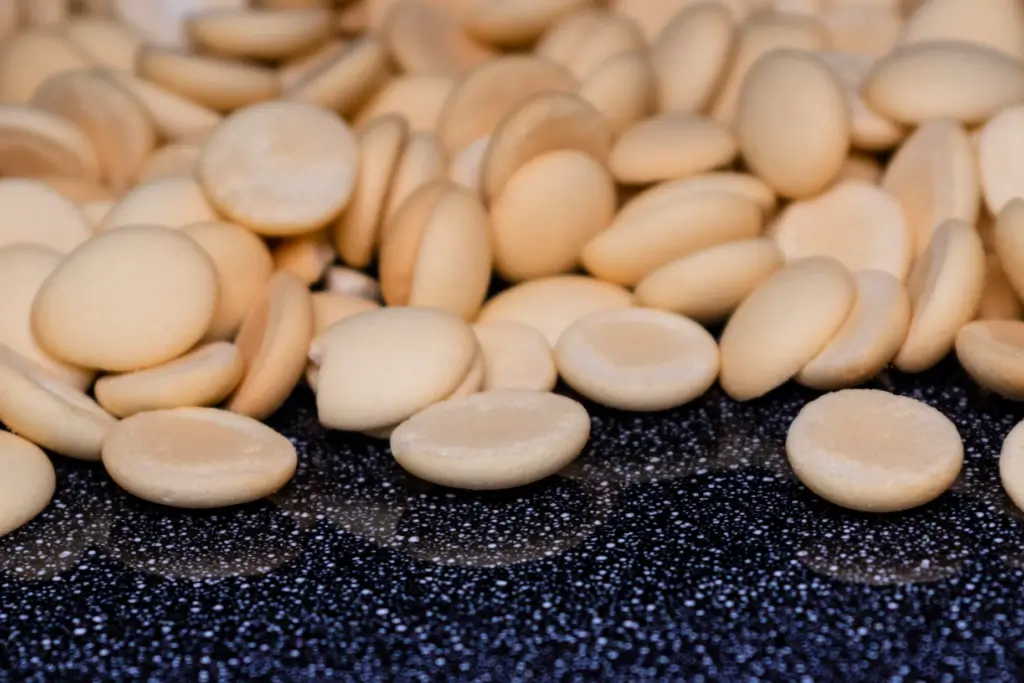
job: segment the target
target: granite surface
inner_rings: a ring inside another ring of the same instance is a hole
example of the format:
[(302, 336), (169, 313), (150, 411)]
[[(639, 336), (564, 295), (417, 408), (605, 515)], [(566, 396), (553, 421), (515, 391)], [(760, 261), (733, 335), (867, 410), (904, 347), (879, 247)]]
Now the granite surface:
[(1024, 670), (1024, 520), (999, 487), (996, 462), (1002, 438), (1024, 415), (1024, 407), (984, 395), (952, 361), (916, 378), (889, 374), (872, 384), (926, 400), (954, 420), (966, 443), (967, 461), (959, 482), (938, 501), (910, 513), (878, 517), (849, 513), (818, 500), (792, 478), (784, 458), (785, 432), (794, 415), (814, 393), (790, 385), (767, 398), (740, 406), (715, 390), (694, 404), (662, 415), (628, 415), (591, 406), (594, 436), (581, 458), (560, 475), (522, 490), (487, 494), (458, 493), (411, 479), (394, 464), (382, 442), (321, 429), (308, 391), (300, 390), (270, 422), (299, 446), (300, 470), (292, 485), (264, 503), (207, 513), (183, 513), (148, 505), (120, 492), (96, 466), (58, 459), (59, 489), (53, 506), (30, 525), (0, 541), (0, 680), (25, 681), (271, 681), (780, 680), (1021, 680)]

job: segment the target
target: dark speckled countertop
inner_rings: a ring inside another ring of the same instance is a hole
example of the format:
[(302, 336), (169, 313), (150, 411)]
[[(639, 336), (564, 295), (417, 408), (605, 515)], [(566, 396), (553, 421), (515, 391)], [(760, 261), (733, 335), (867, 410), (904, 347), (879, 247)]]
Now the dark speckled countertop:
[(966, 467), (954, 489), (930, 505), (907, 514), (874, 517), (845, 512), (815, 498), (795, 481), (785, 462), (784, 443), (788, 423), (814, 393), (790, 386), (749, 404), (733, 404), (716, 389), (696, 403), (663, 415), (628, 415), (591, 406), (594, 433), (585, 454), (561, 475), (521, 490), (495, 494), (457, 493), (410, 479), (394, 464), (383, 443), (321, 429), (309, 393), (301, 389), (270, 422), (300, 447), (300, 470), (293, 484), (267, 502), (212, 513), (186, 514), (148, 505), (119, 492), (98, 467), (59, 459), (56, 503), (30, 525), (0, 542), (0, 681), (272, 681), (769, 680), (1020, 680), (1024, 671), (1024, 522), (999, 487), (996, 458), (1003, 438), (1024, 413), (1024, 407), (986, 395), (971, 384), (952, 360), (919, 377), (889, 376), (874, 384), (926, 400), (954, 419), (966, 443)]

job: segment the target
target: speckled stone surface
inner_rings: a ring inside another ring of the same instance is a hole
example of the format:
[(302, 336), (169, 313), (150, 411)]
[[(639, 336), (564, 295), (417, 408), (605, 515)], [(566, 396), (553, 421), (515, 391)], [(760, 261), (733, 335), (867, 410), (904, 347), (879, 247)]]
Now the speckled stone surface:
[(298, 444), (302, 464), (295, 482), (268, 502), (213, 513), (185, 514), (148, 505), (118, 491), (98, 467), (58, 460), (58, 497), (44, 515), (0, 543), (0, 680), (25, 681), (271, 681), (784, 680), (1020, 680), (1024, 673), (1024, 520), (999, 487), (996, 463), (1002, 438), (1024, 415), (1024, 407), (982, 394), (951, 361), (919, 377), (888, 376), (872, 385), (924, 399), (953, 418), (966, 443), (966, 468), (951, 493), (912, 513), (875, 517), (844, 512), (815, 498), (794, 480), (785, 463), (784, 442), (788, 424), (813, 392), (789, 386), (762, 400), (739, 406), (716, 390), (690, 406), (662, 415), (633, 416), (592, 407), (594, 437), (582, 457), (561, 475), (520, 491), (482, 495), (456, 493), (413, 480), (394, 465), (383, 442), (325, 431), (316, 422), (312, 397), (303, 389), (270, 422)]

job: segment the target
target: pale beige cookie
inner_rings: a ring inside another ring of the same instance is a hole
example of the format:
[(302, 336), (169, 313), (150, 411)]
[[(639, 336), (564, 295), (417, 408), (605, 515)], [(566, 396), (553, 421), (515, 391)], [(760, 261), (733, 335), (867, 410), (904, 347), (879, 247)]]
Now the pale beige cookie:
[(635, 293), (638, 305), (676, 312), (702, 323), (711, 324), (725, 320), (745, 298), (769, 277), (784, 265), (784, 256), (771, 238), (754, 238), (726, 243), (703, 249), (666, 264), (650, 273), (636, 286)]
[(606, 117), (614, 132), (618, 133), (655, 110), (657, 99), (657, 84), (650, 58), (645, 50), (636, 50), (613, 55), (596, 67), (580, 85), (578, 93), (581, 98), (594, 106)]
[(874, 57), (865, 54), (850, 52), (826, 51), (816, 55), (832, 70), (844, 92), (851, 119), (851, 144), (858, 149), (873, 151), (887, 150), (896, 146), (907, 134), (905, 127), (873, 111), (864, 101), (860, 94), (863, 82), (877, 61)]
[(500, 121), (524, 101), (541, 92), (548, 91), (575, 92), (579, 85), (571, 74), (559, 65), (529, 55), (507, 55), (489, 61), (475, 68), (456, 85), (442, 110), (438, 124), (438, 137), (444, 149), (451, 153), (456, 153), (481, 136), (492, 133)]
[(274, 266), (271, 254), (264, 242), (250, 231), (235, 224), (215, 221), (190, 225), (183, 228), (182, 232), (198, 243), (211, 259), (216, 270), (219, 293), (216, 311), (206, 333), (208, 339), (228, 339), (234, 336), (244, 317), (257, 300), (273, 273)]
[(423, 188), (408, 199), (396, 215), (380, 254), (380, 279), (384, 299), (391, 306), (429, 307), (451, 312), (468, 320), (475, 317), (484, 301), (490, 281), (492, 258), (490, 227), (488, 217), (480, 201), (464, 190), (446, 181), (439, 181)]
[(478, 317), (478, 322), (485, 323), (508, 321), (526, 324), (540, 331), (552, 346), (556, 344), (563, 331), (579, 318), (594, 312), (632, 306), (633, 298), (629, 291), (620, 286), (592, 278), (578, 275), (558, 275), (520, 283), (493, 297), (485, 303)]
[(714, 99), (710, 112), (713, 118), (727, 124), (733, 124), (737, 113), (740, 91), (752, 67), (763, 57), (776, 50), (790, 50), (814, 52), (826, 49), (829, 41), (828, 34), (822, 23), (814, 17), (769, 12), (751, 18), (743, 24), (736, 38), (734, 52), (728, 72)]
[(623, 184), (645, 184), (697, 175), (730, 164), (738, 153), (737, 143), (729, 129), (714, 120), (683, 113), (669, 113), (639, 121), (618, 137), (609, 157), (608, 166), (616, 180)]
[(417, 74), (459, 75), (492, 58), (495, 53), (484, 44), (468, 34), (462, 18), (449, 8), (440, 3), (422, 2), (415, 0), (402, 0), (395, 3), (382, 28), (382, 35), (393, 58), (403, 72)]
[(658, 107), (661, 112), (704, 112), (727, 75), (736, 39), (733, 15), (722, 3), (696, 2), (675, 14), (659, 33), (651, 46), (651, 56), (658, 84)]
[(846, 181), (863, 181), (877, 186), (881, 183), (885, 170), (876, 157), (863, 153), (851, 153), (844, 162), (836, 179), (837, 184)]
[(578, 320), (564, 331), (554, 349), (555, 359), (559, 374), (570, 386), (584, 396), (600, 404), (623, 410), (640, 411), (660, 411), (680, 406), (697, 398), (715, 383), (719, 368), (719, 351), (714, 338), (699, 324), (688, 318), (669, 312), (643, 308), (630, 308), (593, 313)]
[(1014, 400), (1024, 400), (1024, 322), (1017, 320), (987, 320), (971, 322), (965, 325), (957, 333), (955, 347), (958, 360), (971, 377), (979, 384), (1004, 397)]
[(237, 111), (221, 125), (206, 144), (199, 163), (198, 175), (211, 201), (232, 220), (263, 234), (279, 236), (309, 232), (323, 226), (338, 215), (348, 202), (355, 183), (358, 160), (358, 146), (354, 135), (343, 121), (327, 110), (296, 102), (271, 102)]
[(245, 375), (225, 406), (230, 411), (262, 420), (278, 409), (301, 379), (310, 342), (313, 335), (313, 316), (309, 290), (296, 276), (286, 271), (275, 273), (266, 286), (260, 297), (247, 312), (235, 340), (246, 366)]
[(196, 509), (224, 507), (253, 501), (278, 491), (292, 478), (297, 464), (296, 449), (288, 439), (253, 419), (212, 408), (178, 408), (139, 414), (122, 421), (110, 434), (103, 448), (103, 464), (110, 477), (129, 493), (151, 502), (174, 507)]
[(367, 35), (347, 43), (339, 53), (286, 88), (282, 95), (283, 99), (323, 107), (337, 111), (343, 115), (348, 115), (363, 105), (384, 82), (389, 72), (388, 51), (383, 41), (373, 36)]
[(25, 525), (43, 511), (53, 497), (56, 485), (56, 476), (50, 460), (42, 450), (32, 443), (13, 434), (0, 431), (0, 467), (6, 475), (0, 482), (0, 538)]
[[(652, 41), (658, 37), (683, 12), (698, 4), (703, 4), (703, 0), (610, 0), (609, 5), (613, 10), (633, 20), (640, 28), (645, 36)], [(733, 19), (737, 21), (744, 19), (753, 7), (763, 5), (767, 8), (768, 0), (717, 0), (716, 4), (722, 5)]]
[(1024, 429), (1019, 422), (1010, 432), (1003, 443), (999, 460), (999, 469), (1002, 486), (1015, 505), (1019, 508), (1024, 509), (1024, 440)]
[(172, 141), (184, 139), (207, 132), (215, 128), (221, 122), (221, 115), (212, 109), (199, 104), (157, 84), (148, 80), (134, 76), (127, 72), (114, 72), (113, 75), (121, 85), (134, 95), (152, 119), (157, 131), (162, 137)]
[[(461, 384), (443, 400), (448, 401), (477, 393), (483, 389), (485, 374), (485, 365), (482, 353), (478, 348), (469, 370)], [(386, 427), (362, 432), (368, 436), (387, 441), (398, 426), (397, 424)]]
[(134, 71), (136, 56), (143, 42), (138, 36), (121, 24), (107, 17), (95, 16), (76, 16), (61, 25), (59, 29), (67, 40), (85, 55), (91, 62), (103, 67), (129, 73)]
[(51, 76), (66, 71), (84, 68), (90, 65), (89, 58), (57, 31), (47, 28), (32, 28), (18, 33), (5, 39), (0, 49), (0, 100), (7, 103), (28, 102), (41, 84)]
[(939, 411), (920, 401), (873, 389), (848, 389), (824, 395), (804, 406), (790, 427), (786, 444), (787, 456), (795, 474), (812, 492), (839, 506), (865, 512), (896, 512), (928, 503), (946, 491), (959, 474), (963, 461), (963, 445), (955, 425)]
[(580, 260), (587, 271), (604, 280), (632, 287), (656, 269), (676, 259), (714, 245), (757, 236), (761, 231), (763, 219), (761, 208), (752, 201), (738, 194), (724, 191), (707, 191), (680, 195), (657, 203), (653, 202), (647, 207), (621, 211), (609, 228), (592, 238), (583, 248)]
[(743, 401), (761, 397), (793, 377), (822, 351), (844, 323), (856, 299), (856, 290), (853, 279), (841, 264), (829, 258), (810, 258), (792, 263), (770, 277), (740, 304), (727, 323), (720, 340), (721, 362), (720, 383), (727, 394), (735, 400)]
[(402, 74), (388, 81), (360, 110), (354, 119), (354, 125), (359, 130), (378, 117), (393, 114), (397, 114), (405, 118), (411, 132), (434, 132), (437, 128), (441, 111), (457, 81), (455, 77), (444, 75)]
[(314, 334), (318, 334), (338, 321), (361, 312), (380, 308), (380, 304), (373, 300), (356, 295), (333, 291), (312, 292), (311, 299), (314, 324)]
[(143, 3), (136, 0), (112, 0), (114, 17), (130, 28), (147, 42), (161, 45), (184, 46), (189, 42), (185, 27), (185, 21), (188, 16), (205, 11), (232, 10), (242, 9), (248, 4), (247, 0), (149, 0)]
[(408, 139), (408, 126), (402, 117), (391, 115), (372, 121), (359, 135), (359, 167), (352, 198), (333, 228), (333, 243), (344, 262), (356, 268), (365, 268), (373, 259), (379, 243), (379, 231), (392, 178), (400, 161)]
[(445, 178), (448, 160), (436, 136), (429, 132), (417, 132), (409, 136), (404, 149), (392, 175), (382, 218), (381, 231), (385, 230), (403, 203), (418, 189), (434, 181)]
[[(818, 194), (834, 180), (843, 164), (850, 147), (850, 124), (845, 95), (833, 73), (817, 57), (792, 50), (778, 50), (762, 58), (751, 67), (740, 91), (735, 120), (735, 129), (741, 152), (749, 168), (783, 196), (801, 198)], [(792, 102), (800, 102), (800, 116), (794, 116), (791, 110)]]
[(216, 57), (183, 52), (175, 49), (147, 46), (140, 50), (136, 63), (138, 74), (180, 95), (217, 111), (228, 111), (274, 99), (280, 94), (280, 82), (272, 70), (249, 63)]
[(616, 206), (616, 188), (613, 179), (601, 163), (582, 151), (568, 149), (542, 154), (521, 166), (492, 201), (490, 223), (493, 232), (496, 270), (506, 279), (512, 281), (533, 279), (574, 270), (579, 264), (584, 245), (612, 223)]
[(620, 210), (619, 218), (624, 219), (648, 210), (658, 208), (694, 195), (720, 191), (739, 195), (756, 203), (767, 217), (776, 212), (777, 198), (774, 191), (758, 177), (750, 174), (730, 171), (718, 171), (678, 180), (660, 183), (638, 194), (625, 203)]
[(879, 61), (863, 83), (862, 95), (869, 106), (880, 114), (900, 123), (916, 124), (935, 119), (948, 118), (967, 124), (981, 123), (1003, 108), (1024, 101), (1024, 64), (1000, 51), (974, 44), (958, 42), (927, 42), (898, 48)]
[(579, 11), (567, 16), (548, 30), (535, 46), (535, 54), (549, 61), (563, 66), (580, 81), (585, 81), (608, 60), (624, 53), (646, 49), (646, 40), (634, 22), (618, 13), (598, 8), (592, 8)]
[(217, 306), (218, 286), (214, 266), (204, 251), (191, 238), (166, 228), (151, 226), (132, 226), (112, 230), (94, 238), (67, 256), (40, 289), (32, 309), (32, 330), (41, 347), (57, 359), (83, 367), (115, 371), (137, 370), (166, 362), (189, 350), (206, 332)]
[(780, 214), (772, 228), (772, 235), (788, 261), (814, 256), (826, 256), (838, 260), (852, 272), (864, 270), (883, 270), (903, 281), (908, 273), (913, 255), (912, 237), (900, 204), (892, 195), (873, 185), (862, 181), (843, 181), (815, 198), (793, 202)]
[(578, 150), (589, 155), (602, 164), (607, 161), (612, 145), (612, 131), (606, 119), (595, 107), (572, 93), (546, 92), (530, 97), (508, 113), (491, 135), (481, 163), (482, 185), (486, 199), (493, 201), (516, 172), (529, 161), (542, 155), (557, 150)]
[(982, 296), (975, 319), (980, 320), (1020, 320), (1024, 315), (1024, 306), (1006, 275), (998, 255), (994, 253), (986, 253), (986, 278)]
[(330, 343), (317, 354), (311, 349), (310, 358), (320, 366), (317, 397), (319, 419), (327, 428), (357, 431), (376, 430), (400, 423), (421, 410), (447, 397), (463, 383), (478, 353), (478, 345), (470, 327), (455, 315), (433, 309), (393, 307), (358, 314), (342, 320), (327, 330), (331, 335)]
[(338, 37), (324, 43), (318, 47), (298, 55), (281, 64), (278, 70), (278, 76), (283, 89), (288, 90), (298, 83), (304, 80), (311, 74), (328, 64), (333, 62), (336, 57), (343, 53), (346, 47), (346, 42)]
[(568, 398), (545, 392), (504, 390), (487, 392), (437, 404), (419, 413), (396, 428), (390, 439), (391, 449), (399, 465), (417, 477), (442, 485), (474, 490), (491, 490), (511, 488), (531, 483), (555, 473), (576, 458), (585, 446), (590, 434), (590, 418), (582, 405)]
[(483, 0), (473, 5), (462, 21), (463, 28), (472, 36), (488, 44), (505, 47), (512, 47), (526, 45), (537, 39), (550, 27), (564, 17), (569, 15), (592, 4), (592, 0)]
[(144, 162), (138, 173), (138, 181), (142, 184), (177, 176), (194, 176), (198, 167), (198, 162), (202, 152), (202, 146), (188, 142), (172, 142), (153, 151)]
[(987, 121), (981, 129), (976, 139), (978, 164), (981, 187), (986, 206), (994, 214), (998, 214), (1010, 199), (1017, 197), (1024, 197), (1024, 168), (1019, 161), (1024, 152), (1024, 106), (1020, 105), (1005, 108)]
[(452, 159), (448, 169), (448, 177), (451, 181), (469, 191), (482, 200), (484, 199), (483, 178), (483, 165), (492, 136), (488, 135), (480, 138), (467, 146)]
[(321, 280), (328, 266), (335, 261), (337, 254), (324, 232), (320, 231), (311, 234), (281, 239), (274, 247), (272, 253), (275, 271), (288, 271), (295, 275), (306, 285), (310, 286)]
[(473, 329), (479, 343), (485, 369), (482, 390), (512, 389), (542, 391), (552, 391), (557, 383), (558, 377), (551, 346), (539, 331), (528, 325), (511, 321), (475, 323)]
[(861, 53), (878, 58), (888, 53), (897, 42), (903, 25), (903, 20), (896, 2), (881, 1), (877, 3), (856, 2), (835, 4), (824, 7), (819, 17), (828, 32), (832, 50)]
[(96, 181), (100, 179), (100, 167), (97, 154), (89, 139), (80, 127), (60, 116), (31, 107), (14, 104), (0, 104), (0, 176), (25, 176), (30, 177), (52, 175), (76, 177)]
[(1002, 268), (1007, 278), (1018, 297), (1024, 298), (1024, 199), (1015, 199), (1008, 201), (996, 218), (993, 234), (993, 243), (994, 251), (998, 255)]
[(905, 45), (942, 41), (951, 41), (972, 43), (998, 50), (1017, 60), (1024, 60), (1024, 7), (1015, 0), (929, 0), (910, 16), (904, 25), (900, 37), (900, 43)]
[(44, 245), (61, 253), (68, 253), (92, 237), (92, 232), (84, 216), (76, 205), (42, 182), (27, 179), (5, 178), (0, 181), (0, 247), (23, 243)]
[(975, 158), (969, 138), (961, 126), (949, 120), (937, 120), (924, 123), (906, 140), (890, 160), (880, 186), (899, 200), (913, 235), (915, 252), (918, 256), (926, 249), (936, 228), (946, 220), (955, 219), (974, 222), (978, 214), (980, 201)]
[(165, 364), (130, 373), (108, 375), (99, 379), (94, 389), (97, 400), (103, 408), (113, 415), (122, 418), (142, 412), (183, 407), (211, 406), (221, 402), (235, 389), (242, 377), (245, 367), (238, 349), (228, 342), (215, 342), (197, 348), (187, 354)]
[(40, 446), (56, 453), (81, 460), (99, 460), (101, 445), (108, 431), (117, 421), (85, 394), (44, 372), (23, 357), (4, 346), (0, 346), (0, 421), (11, 431)]
[(43, 183), (59, 193), (63, 197), (69, 201), (80, 204), (96, 201), (110, 201), (114, 200), (114, 195), (109, 188), (95, 181), (77, 177), (45, 175), (32, 178)]
[(797, 374), (796, 381), (806, 386), (822, 390), (831, 390), (859, 385), (873, 377), (893, 359), (903, 343), (910, 323), (911, 307), (910, 300), (901, 282), (889, 273), (876, 270), (868, 270), (853, 274), (858, 297), (845, 322), (825, 348)]
[(379, 282), (370, 276), (360, 271), (344, 266), (333, 266), (328, 269), (325, 279), (325, 291), (352, 295), (374, 301), (382, 300)]
[(170, 228), (180, 228), (191, 224), (217, 220), (218, 216), (199, 183), (193, 176), (173, 176), (138, 185), (120, 199), (105, 218), (100, 230), (108, 231), (119, 227), (146, 224), (159, 225)]
[(63, 363), (52, 358), (39, 347), (31, 331), (31, 309), (37, 293), (51, 273), (56, 269), (62, 259), (62, 254), (45, 246), (32, 244), (17, 244), (0, 248), (0, 291), (3, 295), (0, 299), (0, 343), (34, 363), (57, 378), (84, 392), (92, 382), (93, 372)]
[(266, 60), (281, 60), (309, 49), (326, 40), (333, 32), (331, 12), (326, 8), (288, 9), (247, 9), (206, 12), (189, 16), (186, 20), (186, 30), (193, 43), (214, 53), (228, 56)]
[(980, 303), (985, 281), (985, 255), (981, 240), (971, 224), (956, 220), (948, 220), (937, 229), (928, 248), (915, 263), (907, 283), (913, 309), (910, 327), (905, 341), (894, 361), (897, 368), (905, 372), (920, 372), (934, 366), (953, 348), (956, 335), (961, 326), (973, 319)]
[(90, 139), (98, 155), (102, 176), (116, 194), (123, 192), (135, 182), (142, 164), (156, 145), (156, 131), (151, 119), (133, 95), (103, 70), (94, 69), (63, 72), (48, 79), (36, 91), (31, 101), (33, 106), (63, 117), (77, 124)]

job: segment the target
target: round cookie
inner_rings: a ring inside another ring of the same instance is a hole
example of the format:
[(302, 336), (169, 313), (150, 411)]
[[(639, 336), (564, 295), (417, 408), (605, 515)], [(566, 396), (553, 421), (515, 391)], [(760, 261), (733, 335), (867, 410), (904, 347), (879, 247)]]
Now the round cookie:
[(0, 481), (0, 538), (25, 525), (43, 511), (52, 498), (56, 487), (56, 476), (50, 460), (42, 450), (27, 440), (6, 432), (0, 432), (0, 469), (6, 474)]
[(853, 279), (843, 266), (834, 260), (825, 258), (810, 258), (790, 264), (770, 277), (740, 304), (725, 327), (720, 340), (721, 364), (721, 384), (726, 393), (735, 400), (744, 401), (760, 397), (793, 377), (825, 347), (842, 325), (855, 301), (856, 291)]
[(666, 264), (647, 275), (636, 287), (635, 293), (638, 305), (675, 312), (707, 325), (723, 321), (762, 283), (784, 265), (784, 256), (771, 238), (754, 238), (729, 242), (704, 249)]
[(200, 347), (181, 357), (162, 365), (131, 373), (108, 375), (97, 380), (94, 390), (98, 403), (111, 414), (121, 418), (141, 412), (182, 407), (214, 406), (228, 396), (241, 380), (245, 369), (240, 353), (234, 345), (226, 342), (215, 342)]
[(37, 293), (51, 273), (58, 267), (62, 258), (61, 254), (47, 247), (31, 244), (18, 244), (0, 249), (0, 292), (4, 293), (0, 299), (0, 343), (77, 389), (85, 391), (92, 382), (93, 375), (91, 371), (63, 363), (52, 358), (41, 349), (35, 339), (31, 329), (31, 310)]
[(362, 313), (343, 319), (321, 334), (331, 334), (330, 340), (320, 352), (323, 357), (311, 359), (320, 366), (317, 396), (317, 404), (320, 422), (329, 428), (356, 431), (376, 430), (397, 424), (430, 405), (447, 397), (463, 383), (478, 353), (478, 345), (470, 327), (455, 315), (432, 309), (391, 307)]
[(245, 316), (275, 271), (271, 254), (263, 240), (248, 230), (232, 223), (214, 221), (186, 226), (182, 232), (197, 242), (212, 260), (217, 274), (219, 294), (217, 306), (213, 319), (206, 334), (208, 339), (227, 339), (233, 337)]
[[(830, 184), (839, 172), (850, 148), (850, 122), (844, 94), (837, 80), (825, 65), (813, 55), (793, 50), (776, 50), (758, 60), (750, 69), (739, 93), (735, 129), (741, 153), (749, 168), (782, 195), (793, 198), (809, 197), (817, 194)], [(791, 105), (800, 101), (800, 116), (793, 116)]]
[(772, 236), (789, 262), (813, 256), (831, 257), (842, 263), (852, 272), (867, 270), (883, 270), (902, 280), (907, 276), (914, 253), (913, 238), (900, 203), (889, 193), (866, 181), (849, 180), (840, 182), (814, 198), (795, 201), (782, 211), (772, 226)]
[(545, 392), (502, 390), (481, 393), (436, 404), (420, 412), (397, 427), (391, 435), (391, 449), (399, 465), (416, 476), (441, 485), (474, 490), (491, 490), (511, 488), (535, 482), (557, 472), (578, 456), (589, 438), (591, 420), (582, 405), (565, 397)]
[(190, 238), (174, 230), (153, 226), (135, 226), (115, 229), (99, 235), (69, 254), (40, 288), (32, 308), (32, 330), (42, 349), (57, 359), (77, 366), (113, 371), (136, 370), (166, 362), (186, 352), (206, 333), (217, 306), (218, 286), (214, 266), (204, 251)]
[(179, 408), (137, 414), (122, 421), (110, 433), (103, 447), (103, 465), (116, 483), (130, 493), (151, 502), (174, 507), (197, 509), (224, 507), (253, 501), (276, 492), (292, 478), (297, 464), (296, 450), (289, 440), (256, 420), (225, 411), (209, 408)]
[(971, 224), (951, 219), (938, 228), (928, 248), (915, 264), (907, 283), (912, 305), (912, 318), (905, 340), (893, 362), (896, 367), (905, 372), (920, 372), (934, 366), (953, 348), (957, 333), (962, 326), (974, 318), (983, 293), (985, 281), (985, 255), (980, 236)]
[(301, 379), (310, 342), (313, 335), (313, 314), (309, 290), (299, 278), (288, 271), (280, 271), (273, 276), (245, 315), (235, 340), (245, 365), (245, 374), (225, 406), (230, 411), (258, 419), (267, 417), (280, 407)]
[(596, 311), (629, 307), (633, 305), (633, 297), (627, 289), (611, 283), (579, 275), (559, 275), (524, 282), (510, 288), (487, 301), (481, 310), (477, 322), (484, 323), (503, 321), (519, 322), (530, 326), (542, 333), (550, 345), (554, 346), (565, 329), (579, 318)]
[(901, 282), (885, 271), (868, 270), (853, 274), (857, 292), (857, 299), (845, 322), (825, 348), (796, 375), (796, 382), (825, 391), (858, 385), (872, 378), (890, 362), (903, 344), (910, 322), (911, 307), (909, 298)]
[(1024, 509), (1024, 430), (1023, 423), (1018, 423), (1009, 433), (1003, 443), (999, 460), (999, 470), (1001, 482), (1005, 491), (1018, 508)]
[(262, 234), (280, 236), (313, 231), (338, 216), (348, 201), (355, 183), (358, 158), (358, 146), (354, 135), (345, 123), (332, 112), (310, 105), (294, 102), (272, 102), (244, 108), (229, 116), (207, 142), (199, 162), (198, 176), (213, 204), (233, 220)]
[(0, 421), (13, 432), (55, 453), (82, 460), (98, 460), (104, 437), (117, 421), (84, 393), (40, 371), (37, 366), (4, 346), (0, 346)]
[(490, 220), (495, 250), (496, 271), (509, 281), (529, 280), (571, 271), (578, 266), (584, 245), (612, 223), (616, 206), (616, 186), (605, 167), (591, 156), (573, 149), (564, 149), (537, 156), (518, 168), (491, 203)]
[(15, 178), (0, 179), (0, 204), (3, 208), (0, 218), (0, 248), (21, 243), (43, 245), (64, 254), (69, 252), (89, 239), (93, 233), (79, 208), (45, 183), (34, 180)]
[(813, 492), (842, 507), (867, 512), (895, 512), (923, 505), (938, 497), (955, 481), (963, 462), (963, 445), (955, 425), (939, 411), (919, 401), (877, 390), (848, 389), (822, 396), (804, 406), (788, 430), (786, 448), (789, 462), (798, 478)]
[(179, 228), (196, 223), (214, 221), (219, 218), (196, 179), (190, 175), (178, 175), (137, 185), (121, 198), (106, 215), (100, 227), (101, 232), (124, 226), (141, 225), (158, 225), (170, 228)]
[(484, 380), (482, 390), (513, 389), (543, 391), (552, 391), (557, 383), (558, 377), (551, 346), (540, 332), (525, 324), (509, 321), (474, 324), (473, 329), (479, 343), (484, 366)]
[(1024, 362), (1022, 358), (1024, 347), (1024, 322), (1017, 320), (987, 320), (968, 323), (961, 328), (956, 337), (955, 347), (958, 360), (976, 382), (1002, 396), (1014, 400), (1024, 400)]
[(719, 351), (714, 338), (698, 323), (677, 314), (653, 309), (629, 308), (594, 313), (577, 320), (562, 333), (554, 350), (559, 374), (574, 389), (591, 400), (610, 407), (634, 411), (660, 411), (680, 406), (698, 397), (714, 384), (719, 368)]

